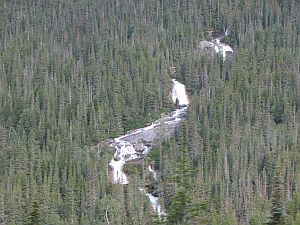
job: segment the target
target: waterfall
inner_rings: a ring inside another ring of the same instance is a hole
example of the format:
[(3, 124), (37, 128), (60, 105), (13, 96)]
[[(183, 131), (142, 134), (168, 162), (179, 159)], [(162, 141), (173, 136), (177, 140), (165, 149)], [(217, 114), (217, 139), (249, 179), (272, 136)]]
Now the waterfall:
[[(172, 78), (173, 86), (171, 94), (172, 100), (176, 106), (175, 110), (155, 121), (150, 125), (145, 127), (136, 129), (131, 131), (126, 134), (114, 139), (110, 145), (116, 149), (113, 159), (110, 161), (109, 165), (113, 171), (113, 183), (128, 184), (128, 179), (123, 170), (124, 163), (143, 159), (161, 136), (160, 132), (162, 127), (164, 128), (164, 135), (171, 137), (177, 127), (185, 116), (187, 112), (189, 101), (186, 91), (185, 85)], [(219, 37), (211, 42), (203, 41), (202, 45), (203, 49), (207, 48), (203, 45), (206, 45), (210, 48), (214, 49), (215, 52), (220, 53), (223, 57), (224, 61), (228, 52), (233, 53), (233, 49), (228, 45), (221, 42)], [(149, 197), (150, 202), (153, 209), (160, 217), (167, 215), (161, 210), (161, 206), (159, 202), (159, 197), (155, 196), (147, 192), (141, 187), (140, 191)], [(153, 175), (154, 180), (157, 180), (157, 174), (152, 166), (150, 164), (148, 167), (149, 172)], [(224, 36), (228, 35), (228, 31), (227, 29)]]

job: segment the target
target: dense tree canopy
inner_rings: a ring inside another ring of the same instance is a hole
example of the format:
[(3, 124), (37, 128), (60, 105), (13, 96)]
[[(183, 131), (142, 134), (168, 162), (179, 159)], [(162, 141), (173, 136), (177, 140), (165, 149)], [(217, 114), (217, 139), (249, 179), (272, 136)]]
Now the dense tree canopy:
[[(300, 142), (300, 51), (299, 46), (300, 34), (299, 0), (232, 0), (228, 1), (212, 0), (166, 0), (162, 1), (146, 0), (16, 0), (12, 1), (0, 0), (0, 224), (153, 224), (156, 220), (147, 198), (137, 190), (149, 180), (146, 163), (141, 163), (130, 170), (130, 185), (122, 186), (111, 183), (108, 163), (113, 154), (113, 150), (104, 146), (99, 157), (97, 144), (130, 130), (149, 123), (174, 107), (170, 98), (171, 74), (187, 86), (191, 102), (187, 118), (171, 139), (158, 144), (145, 161), (154, 160), (160, 177), (158, 183), (161, 193), (161, 203), (168, 214), (166, 224), (266, 224), (276, 220), (280, 224), (298, 224), (300, 220)], [(199, 41), (212, 38), (216, 33), (222, 33), (226, 28), (231, 33), (223, 40), (234, 48), (234, 54), (226, 59), (200, 51)], [(169, 72), (171, 67), (176, 67), (174, 74)]]

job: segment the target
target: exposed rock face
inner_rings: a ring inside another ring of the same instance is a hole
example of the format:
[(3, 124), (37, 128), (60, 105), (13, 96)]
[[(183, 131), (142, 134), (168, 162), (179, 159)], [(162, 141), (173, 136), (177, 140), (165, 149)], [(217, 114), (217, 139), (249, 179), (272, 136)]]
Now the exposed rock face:
[(142, 152), (140, 153), (144, 152), (145, 148), (145, 146), (143, 142), (139, 141), (138, 143), (134, 143), (133, 145), (137, 152)]
[(198, 47), (203, 51), (207, 51), (212, 48), (214, 48), (214, 44), (208, 41), (204, 40), (205, 41), (201, 41)]
[[(138, 129), (130, 133), (115, 139), (110, 146), (116, 149), (114, 156), (110, 163), (111, 168), (114, 170), (113, 174), (114, 178), (113, 179), (115, 183), (126, 184), (128, 183), (127, 177), (124, 173), (122, 168), (125, 163), (142, 159), (146, 156), (149, 150), (154, 146), (156, 142), (160, 137), (173, 135), (175, 129), (180, 123), (182, 119), (187, 113), (187, 106), (177, 109), (176, 109), (176, 110), (160, 119), (153, 124), (149, 126), (144, 128)], [(160, 134), (163, 133), (163, 135)]]

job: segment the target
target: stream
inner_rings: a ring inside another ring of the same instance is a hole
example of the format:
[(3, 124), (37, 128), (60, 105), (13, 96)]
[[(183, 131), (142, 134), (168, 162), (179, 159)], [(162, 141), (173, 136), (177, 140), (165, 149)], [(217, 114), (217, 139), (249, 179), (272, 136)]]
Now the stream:
[[(177, 104), (177, 109), (155, 121), (151, 125), (134, 130), (124, 135), (114, 139), (109, 145), (116, 149), (114, 157), (109, 164), (113, 171), (113, 183), (128, 184), (129, 182), (127, 177), (123, 170), (124, 163), (140, 160), (144, 158), (160, 137), (171, 137), (177, 127), (185, 116), (187, 112), (189, 102), (187, 94), (186, 95), (185, 85), (174, 79), (172, 79), (173, 84), (172, 93), (172, 101)], [(147, 192), (143, 188), (139, 188), (143, 193), (148, 196), (153, 209), (159, 216), (163, 214), (158, 198)], [(157, 180), (157, 174), (149, 164), (148, 168), (154, 179)]]
[[(124, 135), (114, 139), (110, 142), (110, 146), (116, 149), (113, 159), (109, 163), (109, 165), (112, 169), (113, 182), (124, 185), (129, 183), (128, 179), (123, 170), (123, 166), (127, 163), (142, 160), (161, 137), (171, 137), (174, 133), (176, 128), (187, 114), (189, 102), (185, 87), (186, 86), (175, 79), (172, 79), (173, 84), (172, 91), (172, 102), (176, 105), (176, 109), (155, 121), (150, 125), (145, 127), (136, 129), (129, 132)], [(225, 59), (227, 53), (233, 53), (232, 48), (228, 45), (221, 42), (221, 38), (218, 38), (211, 41), (201, 41), (199, 46), (202, 51), (206, 51), (208, 53), (211, 51), (218, 53)], [(152, 207), (155, 213), (161, 218), (161, 216), (166, 216), (166, 213), (162, 211), (159, 201), (159, 197), (147, 192), (144, 188), (140, 188), (141, 192), (148, 196)], [(148, 169), (156, 182), (157, 180), (157, 174), (153, 167), (149, 164)], [(228, 32), (226, 29), (224, 36), (228, 36)]]

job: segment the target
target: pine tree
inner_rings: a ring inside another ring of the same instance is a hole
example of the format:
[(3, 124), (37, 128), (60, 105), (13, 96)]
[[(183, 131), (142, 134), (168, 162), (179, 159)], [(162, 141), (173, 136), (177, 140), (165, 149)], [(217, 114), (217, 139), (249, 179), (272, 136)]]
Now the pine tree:
[(39, 199), (35, 195), (33, 202), (29, 211), (25, 218), (24, 225), (40, 225), (41, 219), (40, 210)]
[(183, 223), (186, 212), (187, 204), (189, 203), (190, 199), (187, 195), (186, 189), (183, 187), (178, 187), (176, 193), (172, 201), (172, 202), (168, 212), (168, 216), (167, 219), (169, 224), (185, 224)]
[(282, 171), (281, 173), (282, 167), (277, 165), (275, 169), (275, 173), (274, 182), (272, 193), (272, 197), (271, 204), (272, 202), (271, 214), (270, 218), (267, 224), (272, 225), (284, 225), (286, 224), (285, 219), (286, 214), (283, 200), (284, 195), (283, 194), (283, 186)]

